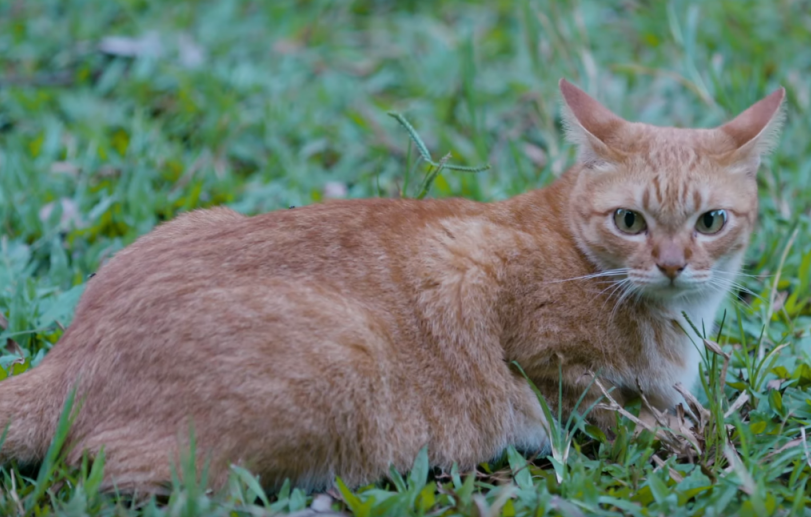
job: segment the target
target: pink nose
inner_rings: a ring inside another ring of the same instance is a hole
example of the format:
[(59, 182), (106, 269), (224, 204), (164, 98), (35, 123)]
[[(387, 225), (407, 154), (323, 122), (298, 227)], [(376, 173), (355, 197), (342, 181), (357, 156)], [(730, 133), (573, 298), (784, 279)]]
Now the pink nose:
[(661, 264), (657, 263), (658, 269), (666, 276), (672, 280), (676, 278), (685, 268), (684, 263), (663, 263)]

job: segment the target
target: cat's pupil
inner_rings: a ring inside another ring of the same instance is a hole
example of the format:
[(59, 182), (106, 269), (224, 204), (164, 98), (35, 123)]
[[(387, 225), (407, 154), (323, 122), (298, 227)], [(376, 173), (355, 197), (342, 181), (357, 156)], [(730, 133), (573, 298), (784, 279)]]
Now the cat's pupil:
[(627, 211), (626, 210), (624, 217), (624, 222), (626, 226), (626, 227), (631, 228), (633, 225), (635, 221), (635, 216), (633, 212)]
[(703, 222), (706, 228), (710, 228), (714, 225), (713, 224), (715, 216), (713, 213), (705, 213), (703, 217)]

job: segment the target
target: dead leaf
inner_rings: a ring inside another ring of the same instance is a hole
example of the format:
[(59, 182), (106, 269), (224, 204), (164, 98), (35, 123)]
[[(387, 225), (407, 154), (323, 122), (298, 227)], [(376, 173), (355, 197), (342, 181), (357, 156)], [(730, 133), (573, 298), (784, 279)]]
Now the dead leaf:
[(329, 494), (323, 493), (325, 494), (318, 494), (314, 496), (313, 501), (310, 507), (313, 510), (319, 512), (327, 512), (332, 511), (333, 498), (328, 495)]
[(727, 418), (734, 413), (738, 411), (741, 407), (749, 401), (749, 395), (745, 392), (741, 392), (740, 394), (733, 403), (723, 417)]
[(550, 503), (550, 508), (557, 510), (559, 514), (574, 517), (584, 517), (585, 514), (575, 505), (559, 496), (552, 496)]
[[(683, 477), (676, 471), (672, 467), (668, 467), (668, 470), (670, 478), (677, 482), (677, 483), (683, 481)], [(665, 461), (661, 459), (657, 454), (653, 454), (652, 459), (657, 465), (657, 469), (662, 467), (666, 465)]]
[(779, 390), (784, 380), (780, 379), (773, 379), (769, 381), (768, 381), (766, 385), (767, 390)]
[(273, 43), (272, 48), (273, 51), (278, 54), (285, 55), (295, 54), (301, 50), (302, 46), (299, 42), (284, 39), (280, 39)]
[(772, 308), (772, 313), (776, 313), (783, 309), (786, 300), (788, 296), (788, 291), (780, 291), (776, 294)]
[(750, 495), (754, 493), (756, 489), (755, 483), (750, 474), (746, 469), (740, 457), (735, 449), (727, 445), (724, 449), (724, 454), (730, 464), (729, 470), (734, 471), (738, 476), (741, 482), (740, 489), (747, 494)]
[(178, 36), (178, 58), (181, 65), (187, 68), (192, 69), (202, 66), (205, 62), (206, 58), (204, 49), (200, 45), (196, 43), (190, 35), (186, 34), (182, 34)]
[[(702, 454), (702, 441), (699, 437), (703, 431), (703, 426), (698, 427), (697, 431), (693, 433), (693, 426), (689, 425), (682, 414), (668, 415), (658, 410), (648, 403), (644, 393), (641, 393), (646, 413), (641, 413), (639, 419), (619, 405), (603, 386), (599, 379), (594, 377), (595, 383), (609, 401), (608, 405), (602, 404), (597, 407), (614, 411), (619, 413), (640, 426), (652, 432), (663, 445), (678, 457), (693, 460)], [(697, 403), (691, 394), (689, 399), (685, 397), (689, 404), (691, 399)], [(676, 390), (683, 389), (680, 384), (676, 384)], [(708, 411), (701, 407), (704, 412)]]
[(75, 201), (69, 198), (62, 198), (55, 202), (51, 202), (43, 206), (39, 212), (39, 218), (43, 223), (47, 223), (57, 204), (58, 203), (62, 211), (58, 225), (62, 229), (67, 229), (71, 227), (79, 228), (83, 227), (83, 222), (80, 216), (78, 206)]
[(10, 469), (11, 477), (11, 490), (10, 494), (11, 498), (14, 502), (18, 510), (18, 515), (24, 515), (25, 513), (24, 508), (19, 497), (17, 493), (16, 480), (15, 473), (14, 475), (15, 469)]
[(536, 167), (541, 168), (545, 167), (547, 163), (547, 156), (545, 151), (541, 148), (531, 143), (526, 142), (528, 143), (524, 143), (523, 150), (524, 153), (527, 157)]
[(120, 169), (110, 165), (104, 165), (97, 171), (97, 175), (103, 178), (117, 178), (120, 174)]
[(102, 38), (99, 44), (99, 50), (104, 53), (111, 55), (125, 57), (159, 57), (163, 52), (163, 47), (159, 34), (153, 30), (139, 37), (115, 36), (109, 36)]
[(799, 446), (803, 444), (804, 442), (802, 438), (798, 438), (788, 442), (779, 448), (772, 451), (763, 457), (763, 459), (759, 462), (762, 464), (782, 452), (791, 448)]
[(52, 163), (50, 171), (55, 174), (66, 174), (72, 176), (76, 176), (80, 170), (79, 166), (67, 161), (58, 161)]
[(490, 513), (490, 510), (485, 498), (482, 494), (477, 493), (472, 496), (472, 498), (474, 505), (472, 515), (480, 517), (489, 517)]
[(730, 356), (723, 351), (719, 344), (709, 340), (705, 339), (703, 341), (705, 346), (717, 355), (727, 358)]
[(694, 397), (690, 391), (685, 388), (681, 383), (677, 383), (674, 387), (684, 398), (688, 405), (687, 408), (697, 420), (696, 425), (697, 423), (699, 429), (703, 430), (705, 427), (711, 416), (710, 412)]
[(288, 517), (349, 517), (349, 514), (341, 512), (337, 512), (330, 510), (323, 512), (309, 508), (292, 513), (288, 514)]
[(502, 513), (502, 509), (508, 500), (512, 498), (518, 490), (516, 486), (507, 483), (502, 484), (495, 499), (490, 507), (488, 517), (499, 517)]
[(336, 199), (337, 198), (344, 198), (348, 195), (348, 191), (347, 187), (344, 183), (332, 181), (324, 183), (323, 194), (324, 198)]
[(703, 341), (706, 348), (707, 348), (717, 355), (721, 356), (723, 359), (723, 363), (719, 380), (720, 391), (723, 393), (726, 381), (728, 368), (731, 356), (728, 353), (724, 352), (720, 345), (711, 340), (704, 339)]
[[(22, 349), (19, 344), (11, 338), (7, 338), (5, 347), (8, 352), (19, 356), (24, 359), (24, 354)], [(8, 322), (4, 315), (0, 312), (0, 331), (8, 329)]]
[(612, 397), (599, 380), (599, 379), (595, 377), (594, 382), (602, 392), (604, 396), (609, 402), (609, 404), (599, 404), (597, 407), (601, 409), (605, 409), (617, 412), (624, 416), (636, 424), (652, 432), (656, 433), (656, 428), (651, 422), (642, 420), (629, 412), (624, 408)]

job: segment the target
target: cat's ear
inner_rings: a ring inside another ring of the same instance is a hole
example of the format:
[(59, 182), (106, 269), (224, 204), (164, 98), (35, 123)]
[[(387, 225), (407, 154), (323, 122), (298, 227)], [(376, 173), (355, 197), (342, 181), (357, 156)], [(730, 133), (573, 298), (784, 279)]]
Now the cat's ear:
[(612, 138), (626, 121), (616, 115), (582, 90), (572, 84), (565, 79), (560, 79), (559, 86), (565, 103), (564, 110), (564, 126), (567, 137), (571, 142), (578, 146), (580, 162), (591, 163), (597, 161), (611, 161), (619, 157), (617, 151), (611, 148), (610, 143)]
[(785, 89), (781, 87), (768, 96), (754, 104), (732, 120), (716, 129), (726, 135), (726, 140), (732, 143), (733, 149), (725, 154), (725, 161), (751, 172), (759, 165), (761, 156), (771, 151), (776, 144), (785, 114), (781, 108), (785, 95)]

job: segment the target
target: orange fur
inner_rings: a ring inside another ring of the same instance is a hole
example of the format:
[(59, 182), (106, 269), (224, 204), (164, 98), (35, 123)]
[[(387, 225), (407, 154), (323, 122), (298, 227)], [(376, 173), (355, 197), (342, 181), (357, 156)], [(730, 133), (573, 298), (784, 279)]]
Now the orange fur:
[[(684, 333), (683, 310), (697, 323), (711, 324), (718, 304), (740, 264), (757, 212), (755, 168), (778, 119), (782, 89), (721, 128), (709, 130), (662, 128), (623, 121), (569, 83), (562, 81), (571, 138), (580, 145), (582, 161), (549, 187), (489, 205), (460, 199), (423, 201), (374, 199), (333, 202), (247, 218), (224, 208), (189, 213), (163, 225), (119, 253), (90, 280), (69, 329), (37, 369), (0, 383), (0, 425), (11, 423), (0, 460), (38, 461), (47, 448), (66, 397), (74, 385), (83, 403), (70, 432), (71, 462), (106, 449), (106, 487), (155, 491), (164, 487), (187, 442), (190, 424), (195, 430), (200, 465), (209, 462), (214, 484), (222, 484), (232, 462), (251, 468), (271, 488), (288, 478), (305, 488), (325, 487), (337, 475), (353, 486), (385, 476), (390, 465), (405, 471), (425, 444), (433, 465), (448, 469), (454, 462), (466, 469), (497, 455), (510, 445), (532, 452), (547, 448), (542, 412), (532, 390), (510, 363), (516, 360), (555, 406), (561, 370), (564, 410), (569, 412), (597, 370), (621, 398), (640, 389), (660, 408), (672, 408), (680, 399), (672, 384), (695, 382), (698, 354)], [(697, 221), (706, 211), (726, 209), (730, 220), (716, 236), (696, 232)], [(645, 217), (648, 229), (637, 235), (622, 234), (615, 220), (618, 207)], [(597, 412), (592, 419), (607, 428), (612, 416)], [(590, 391), (583, 408), (598, 396)]]

